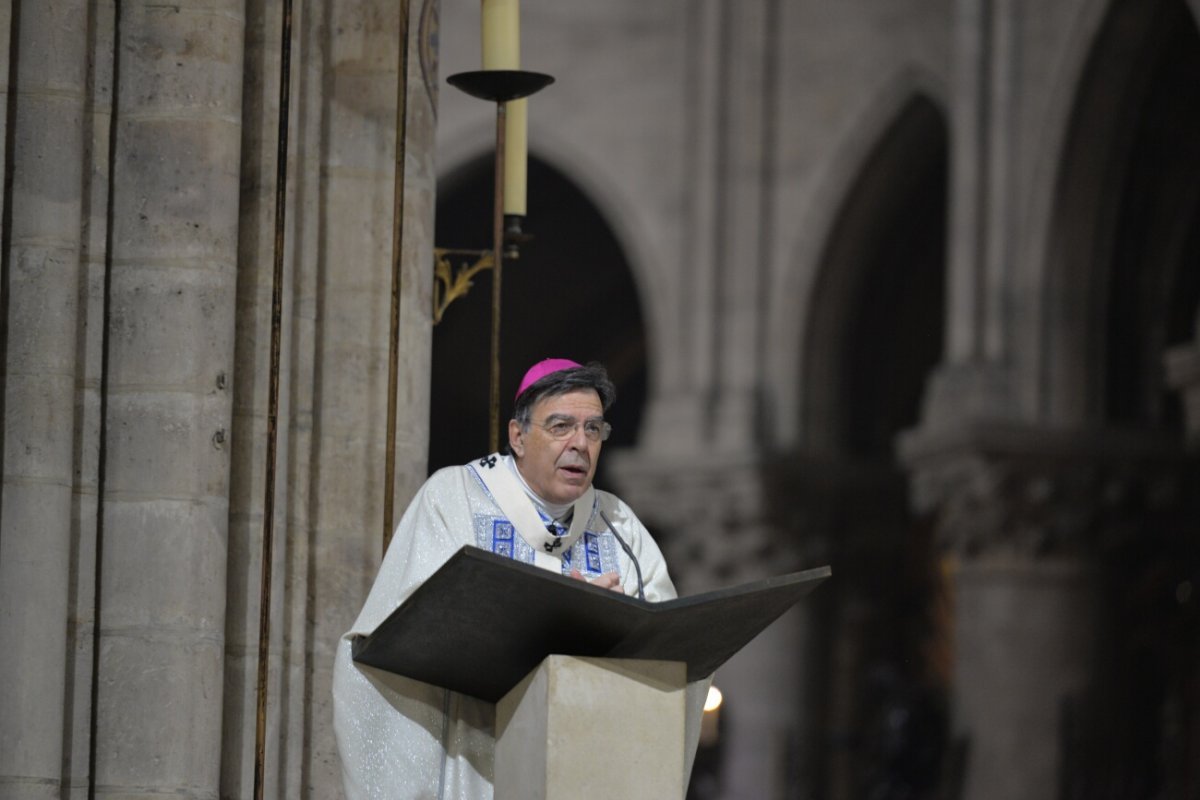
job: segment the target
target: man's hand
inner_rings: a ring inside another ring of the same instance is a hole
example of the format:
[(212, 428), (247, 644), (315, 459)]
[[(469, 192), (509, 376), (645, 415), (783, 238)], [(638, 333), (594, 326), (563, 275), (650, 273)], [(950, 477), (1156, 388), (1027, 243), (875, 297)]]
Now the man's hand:
[(605, 573), (590, 581), (577, 569), (573, 569), (570, 573), (570, 577), (587, 582), (594, 586), (605, 588), (618, 592), (622, 592), (618, 573), (614, 572)]

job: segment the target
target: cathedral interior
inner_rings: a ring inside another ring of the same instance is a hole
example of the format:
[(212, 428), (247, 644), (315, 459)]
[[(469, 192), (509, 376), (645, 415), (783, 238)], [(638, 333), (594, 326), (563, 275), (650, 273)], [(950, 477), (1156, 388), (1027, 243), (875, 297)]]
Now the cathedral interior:
[[(596, 484), (627, 500), (660, 544), (682, 595), (828, 564), (834, 576), (715, 673), (725, 700), (697, 755), (687, 797), (703, 800), (1200, 800), (1200, 0), (520, 0), (520, 67), (555, 78), (528, 101), (526, 240), (503, 267), (498, 414), (506, 421), (521, 372), (547, 356), (605, 363), (618, 391)], [(488, 452), (494, 269), (434, 319), (435, 249), (492, 247), (497, 108), (448, 85), (447, 76), (480, 69), (480, 3), (472, 0), (15, 0), (0, 2), (1, 206), (0, 798), (342, 798), (329, 706), (333, 649), (364, 601), (394, 522), (429, 473)]]

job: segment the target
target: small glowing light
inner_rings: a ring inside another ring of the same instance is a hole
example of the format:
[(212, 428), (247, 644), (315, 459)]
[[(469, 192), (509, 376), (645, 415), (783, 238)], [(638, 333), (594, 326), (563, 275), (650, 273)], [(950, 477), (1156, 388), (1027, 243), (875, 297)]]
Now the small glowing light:
[(710, 686), (703, 709), (706, 713), (714, 711), (720, 707), (723, 700), (723, 696), (720, 690), (715, 686)]

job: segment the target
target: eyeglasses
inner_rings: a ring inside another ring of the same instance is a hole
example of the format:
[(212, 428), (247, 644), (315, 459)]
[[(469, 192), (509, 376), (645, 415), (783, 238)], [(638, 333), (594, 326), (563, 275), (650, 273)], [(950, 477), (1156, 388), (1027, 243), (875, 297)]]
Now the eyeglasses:
[(601, 442), (608, 439), (612, 429), (610, 424), (602, 419), (594, 418), (579, 421), (572, 417), (551, 417), (544, 423), (536, 423), (555, 440), (563, 440), (573, 435), (576, 429), (582, 426), (586, 438), (593, 442)]

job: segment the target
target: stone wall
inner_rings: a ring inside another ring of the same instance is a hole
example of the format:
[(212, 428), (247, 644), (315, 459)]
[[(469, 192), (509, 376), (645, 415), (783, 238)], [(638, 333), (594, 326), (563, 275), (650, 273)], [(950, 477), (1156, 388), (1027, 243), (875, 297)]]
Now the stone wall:
[[(279, 3), (210, 0), (177, 4), (65, 2), (3, 3), (6, 192), (3, 239), (4, 483), (0, 503), (0, 685), (0, 796), (18, 798), (112, 796), (246, 797), (252, 795), (274, 263), (282, 17)], [(398, 4), (329, 2), (294, 7), (282, 265), (278, 437), (274, 500), (265, 782), (268, 797), (331, 797), (341, 792), (328, 711), (328, 678), (336, 639), (356, 615), (382, 551), (384, 494), (393, 491), (400, 507), (424, 478), (427, 441), (433, 174), (437, 2), (410, 3), (408, 61), (401, 65)], [(397, 162), (403, 169), (396, 485), (384, 483)], [(397, 154), (398, 102), (404, 97), (406, 136)]]

